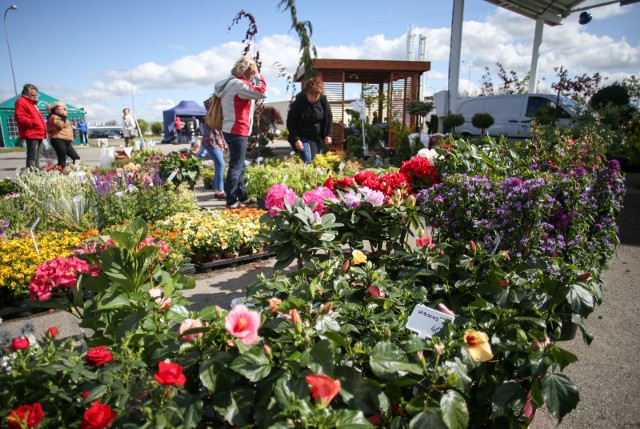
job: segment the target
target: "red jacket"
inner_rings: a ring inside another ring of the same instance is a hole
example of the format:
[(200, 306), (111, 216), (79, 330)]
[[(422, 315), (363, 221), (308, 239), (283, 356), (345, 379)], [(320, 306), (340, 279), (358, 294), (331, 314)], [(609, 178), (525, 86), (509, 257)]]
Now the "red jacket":
[(20, 96), (15, 103), (15, 116), (18, 127), (20, 139), (33, 139), (38, 140), (46, 138), (46, 124), (43, 116), (37, 107), (37, 101), (24, 96)]

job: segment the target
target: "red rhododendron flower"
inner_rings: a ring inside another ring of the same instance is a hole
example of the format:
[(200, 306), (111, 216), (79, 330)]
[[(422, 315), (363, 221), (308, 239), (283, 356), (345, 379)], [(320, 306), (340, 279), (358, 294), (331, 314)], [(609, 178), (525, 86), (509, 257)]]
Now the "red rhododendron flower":
[(21, 338), (14, 338), (13, 337), (11, 346), (9, 346), (9, 349), (14, 350), (21, 350), (25, 349), (29, 347), (30, 343), (28, 339), (23, 337), (19, 337)]
[(233, 336), (240, 339), (243, 343), (248, 345), (252, 344), (257, 340), (258, 332), (260, 325), (260, 316), (258, 312), (249, 310), (245, 305), (237, 305), (225, 316), (225, 327), (228, 333)]
[(292, 204), (294, 203), (297, 196), (291, 189), (284, 185), (280, 184), (274, 184), (269, 190), (266, 197), (265, 202), (265, 207), (269, 212), (271, 216), (275, 216), (279, 210), (284, 209), (285, 203)]
[(85, 412), (79, 429), (102, 429), (106, 428), (113, 423), (117, 414), (113, 411), (109, 405), (103, 404), (96, 401)]
[(113, 356), (107, 346), (102, 345), (93, 348), (88, 351), (85, 357), (87, 363), (91, 366), (100, 366), (105, 364), (113, 360)]
[(37, 402), (31, 405), (22, 405), (10, 412), (7, 418), (9, 429), (20, 429), (26, 427), (30, 428), (38, 426), (41, 421), (45, 416), (40, 403)]
[(313, 373), (306, 376), (306, 381), (311, 387), (311, 396), (319, 402), (322, 407), (324, 407), (329, 404), (334, 397), (340, 392), (341, 385), (339, 380), (335, 380), (325, 375)]
[(305, 192), (302, 196), (303, 201), (308, 205), (315, 203), (311, 209), (314, 212), (318, 212), (321, 214), (325, 214), (326, 212), (324, 205), (324, 200), (327, 199), (336, 198), (336, 197), (332, 190), (324, 186), (320, 186), (309, 192)]
[(426, 187), (439, 182), (436, 167), (432, 166), (429, 161), (428, 158), (420, 156), (415, 156), (409, 160), (403, 162), (399, 172), (405, 175), (412, 185), (417, 188)]
[(158, 372), (154, 373), (154, 377), (161, 385), (172, 385), (183, 386), (186, 382), (186, 378), (183, 373), (182, 368), (179, 364), (161, 361), (158, 365)]

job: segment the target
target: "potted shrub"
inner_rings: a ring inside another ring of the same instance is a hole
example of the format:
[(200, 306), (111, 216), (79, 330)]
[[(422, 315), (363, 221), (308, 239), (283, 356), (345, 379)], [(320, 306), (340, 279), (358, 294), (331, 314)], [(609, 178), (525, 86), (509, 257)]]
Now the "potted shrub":
[(477, 128), (481, 128), (481, 137), (485, 136), (486, 130), (493, 125), (495, 121), (493, 117), (490, 113), (483, 112), (481, 113), (477, 113), (472, 116), (472, 125)]
[(214, 170), (207, 168), (203, 168), (201, 172), (201, 175), (203, 183), (205, 189), (213, 189), (213, 184)]

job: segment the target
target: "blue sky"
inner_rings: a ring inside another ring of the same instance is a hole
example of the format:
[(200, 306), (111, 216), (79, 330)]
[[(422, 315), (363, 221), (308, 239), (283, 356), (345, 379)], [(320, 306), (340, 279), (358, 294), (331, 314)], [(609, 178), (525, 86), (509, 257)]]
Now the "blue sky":
[[(89, 124), (120, 118), (122, 107), (131, 106), (133, 89), (135, 115), (148, 121), (161, 121), (162, 111), (184, 100), (203, 101), (211, 92), (215, 82), (225, 77), (242, 51), (242, 40), (247, 27), (247, 19), (227, 30), (239, 10), (245, 10), (255, 17), (258, 30), (256, 49), (260, 51), (264, 73), (269, 86), (267, 102), (290, 99), (285, 80), (277, 77), (276, 61), (293, 74), (299, 60), (297, 36), (290, 30), (290, 13), (278, 10), (278, 0), (198, 1), (134, 0), (88, 0), (14, 0), (1, 2), (2, 11), (14, 3), (19, 9), (9, 11), (6, 18), (18, 92), (24, 83), (35, 83), (43, 92), (86, 110)], [(322, 58), (407, 59), (406, 35), (409, 28), (427, 36), (426, 60), (433, 63), (424, 84), (427, 95), (446, 88), (452, 1), (438, 0), (396, 0), (390, 1), (328, 0), (322, 1), (298, 0), (298, 19), (311, 21), (313, 28), (312, 40)], [(639, 4), (621, 7), (616, 5), (592, 9), (593, 21), (580, 27), (577, 16), (569, 16), (561, 26), (545, 27), (539, 62), (540, 89), (545, 92), (555, 80), (554, 67), (565, 66), (571, 76), (598, 72), (609, 77), (609, 83), (633, 74), (640, 77), (640, 31), (637, 26), (640, 10)], [(465, 5), (460, 90), (474, 93), (487, 66), (497, 84), (497, 62), (522, 77), (528, 72), (531, 58), (534, 22), (480, 0), (467, 0)], [(14, 96), (8, 51), (3, 32), (0, 50), (0, 101)]]

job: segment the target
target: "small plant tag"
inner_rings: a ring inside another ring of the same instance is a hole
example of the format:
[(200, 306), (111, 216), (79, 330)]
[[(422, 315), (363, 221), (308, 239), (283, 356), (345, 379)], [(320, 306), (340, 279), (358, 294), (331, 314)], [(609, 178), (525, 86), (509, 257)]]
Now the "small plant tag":
[(15, 171), (16, 171), (16, 177), (20, 177), (19, 176), (21, 170), (21, 167), (17, 167)]
[(176, 167), (167, 179), (167, 181), (171, 181), (175, 178), (179, 171), (178, 167), (177, 169)]
[(286, 184), (288, 178), (288, 174), (287, 174), (283, 177), (282, 182), (283, 185)]
[(407, 323), (406, 328), (415, 332), (422, 338), (426, 337), (430, 338), (434, 335), (437, 335), (442, 329), (445, 320), (453, 321), (454, 317), (445, 314), (432, 308), (419, 304), (414, 307)]
[(345, 163), (343, 162), (341, 162), (338, 167), (340, 172), (341, 171), (344, 169), (345, 165)]
[(34, 222), (31, 227), (30, 229), (30, 233), (35, 249), (37, 254), (40, 255), (40, 253), (38, 248), (37, 243), (35, 239), (34, 232), (33, 232), (35, 228), (39, 222), (40, 221), (40, 217), (38, 217)]

